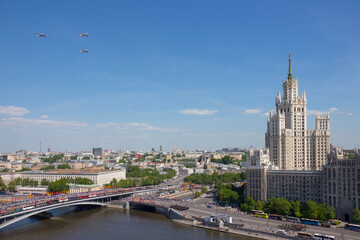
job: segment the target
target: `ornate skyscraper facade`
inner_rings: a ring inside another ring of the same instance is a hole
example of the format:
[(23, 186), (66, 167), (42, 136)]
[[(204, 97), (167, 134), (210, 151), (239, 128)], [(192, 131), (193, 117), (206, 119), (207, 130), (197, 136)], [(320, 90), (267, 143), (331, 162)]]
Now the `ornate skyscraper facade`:
[(305, 90), (299, 98), (298, 91), (298, 80), (292, 77), (291, 60), (291, 56), (289, 53), (289, 71), (287, 79), (283, 81), (283, 98), (281, 98), (280, 90), (275, 99), (276, 107), (275, 113), (271, 111), (267, 123), (267, 131), (265, 135), (265, 139), (266, 145), (269, 149), (270, 157), (270, 161), (281, 170), (321, 170), (323, 165), (327, 164), (327, 156), (330, 152), (330, 118), (329, 113), (322, 115), (317, 114), (315, 120), (315, 130), (307, 130), (307, 102)]

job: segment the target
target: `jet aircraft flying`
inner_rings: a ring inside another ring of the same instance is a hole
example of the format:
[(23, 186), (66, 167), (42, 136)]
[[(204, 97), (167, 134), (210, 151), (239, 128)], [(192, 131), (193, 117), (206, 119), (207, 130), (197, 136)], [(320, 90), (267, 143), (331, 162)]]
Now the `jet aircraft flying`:
[(45, 34), (46, 33), (33, 33), (38, 37), (42, 37), (47, 38)]

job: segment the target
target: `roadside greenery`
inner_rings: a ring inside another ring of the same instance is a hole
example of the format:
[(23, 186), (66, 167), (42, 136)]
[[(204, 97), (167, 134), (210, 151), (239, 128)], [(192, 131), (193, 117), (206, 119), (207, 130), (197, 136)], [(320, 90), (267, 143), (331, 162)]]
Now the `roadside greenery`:
[(269, 199), (265, 202), (261, 201), (255, 201), (252, 197), (248, 197), (244, 203), (239, 206), (244, 211), (249, 212), (252, 210), (261, 210), (267, 213), (288, 216), (288, 215), (298, 217), (304, 218), (315, 219), (322, 221), (327, 221), (336, 217), (334, 210), (331, 206), (327, 206), (326, 204), (318, 203), (312, 200), (309, 200), (304, 203), (300, 203), (299, 201), (289, 201), (284, 198), (277, 198), (273, 197)]
[(123, 179), (119, 181), (117, 181), (114, 177), (111, 182), (109, 184), (105, 184), (105, 187), (110, 187), (114, 188), (115, 187), (126, 188), (138, 186), (139, 183), (137, 179)]
[(353, 216), (352, 214), (352, 219), (355, 224), (360, 224), (360, 213), (359, 209), (355, 209), (354, 212)]
[(208, 192), (208, 188), (206, 186), (202, 186), (201, 191), (201, 193), (204, 193)]
[(239, 195), (235, 187), (234, 187), (230, 184), (224, 184), (226, 185), (221, 184), (217, 186), (216, 191), (216, 198), (221, 205), (228, 204), (236, 203), (239, 199)]
[(80, 178), (82, 177), (73, 178), (67, 177), (69, 178), (64, 178), (67, 182), (68, 183), (76, 184), (85, 185), (90, 185), (95, 183), (90, 179), (88, 178)]
[(40, 185), (43, 186), (48, 186), (51, 182), (44, 178), (43, 180), (42, 178)]
[(200, 174), (192, 174), (184, 179), (185, 182), (188, 182), (196, 184), (210, 185), (213, 184), (218, 185), (224, 183), (238, 182), (245, 179), (245, 174), (244, 172), (240, 173), (234, 173), (228, 172), (221, 174), (219, 174), (216, 170), (212, 175), (204, 173)]
[(196, 191), (194, 195), (195, 195), (195, 199), (196, 198), (200, 197), (202, 193), (198, 191)]
[(61, 179), (50, 183), (48, 187), (48, 192), (62, 192), (67, 191), (71, 188), (70, 187), (68, 184), (67, 179), (63, 178)]
[[(35, 180), (34, 180), (27, 178), (23, 179), (19, 178), (17, 178), (9, 182), (7, 186), (2, 181), (1, 179), (0, 184), (0, 188), (4, 190), (3, 191), (7, 190), (10, 191), (15, 191), (17, 185), (25, 186), (36, 187), (40, 184)], [(2, 182), (3, 184), (3, 185), (1, 184)]]
[(2, 191), (6, 191), (7, 187), (6, 185), (3, 181), (0, 175), (0, 190)]

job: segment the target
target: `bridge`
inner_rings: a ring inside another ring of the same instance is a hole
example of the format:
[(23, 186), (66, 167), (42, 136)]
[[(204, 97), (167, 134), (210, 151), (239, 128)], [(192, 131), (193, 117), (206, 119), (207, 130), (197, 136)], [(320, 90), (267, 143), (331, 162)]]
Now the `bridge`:
[(107, 203), (114, 199), (119, 199), (125, 196), (138, 195), (147, 193), (155, 191), (154, 189), (147, 189), (143, 190), (138, 190), (125, 192), (121, 192), (107, 195), (97, 196), (89, 198), (84, 199), (80, 199), (65, 201), (44, 206), (38, 207), (31, 209), (0, 216), (0, 221), (2, 221), (0, 225), (0, 229), (1, 229), (24, 219), (44, 212), (53, 210), (55, 209), (68, 207), (73, 206), (85, 205), (102, 206), (106, 206)]

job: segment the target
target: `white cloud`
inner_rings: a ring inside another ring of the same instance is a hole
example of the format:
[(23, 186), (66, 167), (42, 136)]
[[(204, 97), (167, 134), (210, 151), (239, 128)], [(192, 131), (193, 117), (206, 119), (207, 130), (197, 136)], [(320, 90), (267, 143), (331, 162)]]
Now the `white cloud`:
[(148, 123), (140, 123), (136, 122), (126, 123), (117, 123), (112, 122), (108, 123), (99, 123), (95, 125), (95, 127), (100, 128), (112, 128), (117, 131), (149, 131), (168, 132), (176, 132), (180, 131), (180, 130), (176, 128), (164, 127), (155, 127)]
[(179, 113), (187, 115), (213, 115), (219, 111), (217, 110), (209, 110), (203, 109), (205, 110), (193, 109), (187, 109), (179, 111)]
[(99, 123), (95, 125), (95, 127), (100, 128), (104, 128), (117, 126), (119, 124), (112, 122), (108, 122), (110, 123)]
[(46, 115), (43, 115), (39, 118), (42, 119), (47, 119), (50, 118)]
[(23, 107), (9, 106), (0, 106), (0, 115), (11, 116), (22, 116), (30, 111)]
[(88, 124), (84, 122), (74, 121), (58, 121), (42, 119), (30, 119), (17, 117), (13, 117), (11, 118), (5, 118), (1, 119), (0, 124), (0, 126), (5, 127), (15, 128), (20, 127), (34, 126), (41, 127), (84, 127), (88, 126)]
[(328, 113), (326, 111), (314, 110), (307, 110), (307, 115), (311, 115), (322, 114)]
[(271, 113), (267, 112), (262, 115), (266, 116), (270, 116), (270, 114)]
[(246, 114), (260, 114), (262, 111), (262, 109), (258, 108), (254, 109), (247, 109), (243, 112)]
[(317, 113), (320, 114), (332, 113), (341, 114), (352, 115), (352, 113), (342, 112), (344, 111), (339, 111), (339, 109), (335, 107), (331, 107), (333, 108), (329, 108), (327, 111), (315, 110), (307, 110), (307, 115), (316, 115)]

